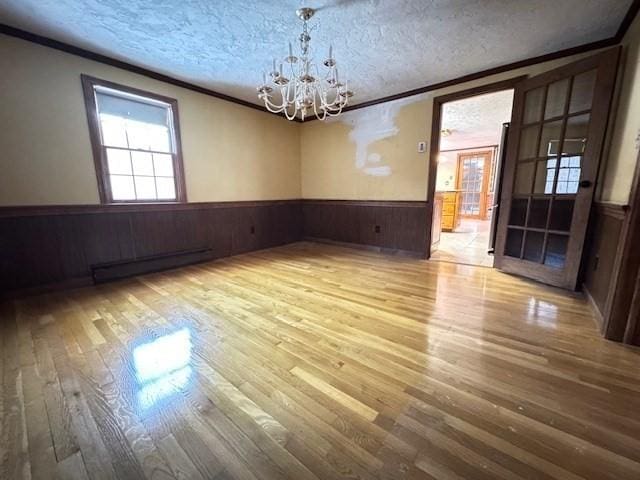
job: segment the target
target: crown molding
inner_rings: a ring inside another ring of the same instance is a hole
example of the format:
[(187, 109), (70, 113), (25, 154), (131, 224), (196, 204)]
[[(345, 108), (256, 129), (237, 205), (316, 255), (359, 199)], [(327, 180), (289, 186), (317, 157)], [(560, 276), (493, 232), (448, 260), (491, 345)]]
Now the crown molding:
[(634, 20), (640, 10), (640, 0), (634, 0), (630, 6), (615, 36), (614, 37), (617, 43), (621, 42), (623, 39)]

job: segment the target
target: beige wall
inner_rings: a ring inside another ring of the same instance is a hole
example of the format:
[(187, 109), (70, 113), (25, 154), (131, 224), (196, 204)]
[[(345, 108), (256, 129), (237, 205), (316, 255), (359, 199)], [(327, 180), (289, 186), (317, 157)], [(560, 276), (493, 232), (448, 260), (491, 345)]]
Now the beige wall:
[(299, 125), (271, 115), (144, 77), (122, 70), (0, 34), (0, 205), (71, 204), (99, 204), (99, 198), (80, 79), (83, 73), (178, 99), (187, 193), (190, 202), (213, 201), (285, 199), (300, 197), (300, 162)]
[(601, 200), (614, 203), (624, 204), (628, 203), (633, 174), (638, 156), (638, 146), (636, 142), (640, 142), (640, 15), (638, 15), (623, 40), (623, 60), (620, 72), (622, 76), (619, 88), (619, 101), (615, 119), (612, 125), (611, 146), (605, 170), (600, 196)]
[(429, 153), (417, 153), (418, 141), (430, 141), (431, 121), (434, 97), (523, 75), (535, 75), (594, 53), (586, 53), (511, 71), (396, 101), (348, 112), (338, 119), (327, 123), (316, 121), (303, 124), (301, 129), (302, 177), (302, 198), (358, 199), (377, 200), (425, 200), (427, 193)]
[(436, 191), (446, 191), (456, 189), (456, 182), (458, 158), (457, 157), (460, 152), (456, 151), (440, 152), (438, 158), (438, 166), (436, 182)]
[[(190, 202), (306, 198), (393, 200), (425, 200), (427, 192), (429, 153), (417, 153), (417, 142), (430, 140), (433, 97), (521, 75), (535, 75), (593, 53), (588, 53), (524, 68), (412, 97), (349, 112), (338, 119), (324, 123), (315, 121), (299, 125), (270, 115), (75, 56), (0, 34), (0, 147), (0, 205), (71, 204), (90, 204), (99, 202), (80, 81), (82, 73), (178, 98), (188, 198)], [(640, 125), (640, 16), (624, 38), (626, 63), (608, 162), (601, 188), (601, 199), (626, 204), (637, 154), (635, 141)]]

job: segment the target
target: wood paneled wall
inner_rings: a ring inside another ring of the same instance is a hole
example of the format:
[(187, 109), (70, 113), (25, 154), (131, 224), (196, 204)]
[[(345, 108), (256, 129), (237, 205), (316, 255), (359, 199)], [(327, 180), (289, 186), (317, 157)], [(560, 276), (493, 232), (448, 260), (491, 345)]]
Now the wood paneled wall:
[[(214, 259), (298, 241), (302, 237), (375, 247), (389, 251), (399, 251), (424, 257), (428, 230), (425, 202), (390, 202), (307, 200), (203, 203), (175, 205), (153, 205), (6, 207), (0, 209), (0, 293), (86, 284), (91, 283), (92, 266), (115, 262), (133, 262), (151, 257), (176, 254), (202, 249), (211, 249), (206, 258)], [(185, 260), (175, 259), (176, 266)]]
[(305, 238), (376, 247), (388, 251), (398, 251), (425, 258), (429, 226), (427, 219), (427, 202), (395, 201), (358, 201), (336, 200), (302, 200), (303, 221), (303, 234)]
[(585, 254), (583, 262), (583, 288), (595, 307), (600, 327), (603, 331), (608, 322), (611, 311), (612, 281), (619, 267), (619, 250), (626, 212), (625, 206), (596, 202), (593, 206), (588, 235), (588, 244), (585, 249)]
[(0, 292), (27, 289), (45, 285), (89, 283), (92, 265), (138, 259), (199, 249), (210, 249), (210, 258), (218, 258), (289, 243), (300, 240), (302, 222), (300, 201), (278, 201), (188, 204), (176, 205), (40, 207), (0, 208)]

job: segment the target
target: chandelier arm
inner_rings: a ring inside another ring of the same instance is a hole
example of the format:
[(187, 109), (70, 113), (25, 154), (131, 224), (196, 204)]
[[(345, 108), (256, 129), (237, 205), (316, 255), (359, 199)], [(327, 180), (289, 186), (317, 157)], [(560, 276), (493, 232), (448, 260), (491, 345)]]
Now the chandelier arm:
[(326, 108), (331, 111), (336, 111), (340, 109), (341, 108), (341, 104), (339, 103), (337, 104), (328, 104), (327, 103)]
[(283, 111), (286, 118), (290, 121), (294, 120), (297, 115), (297, 109), (294, 109), (292, 113), (290, 114), (287, 108), (284, 108)]
[[(293, 120), (298, 114), (298, 109), (296, 101), (297, 91), (297, 83), (287, 85), (286, 99), (287, 100), (283, 102), (285, 114), (289, 120)], [(291, 112), (290, 111), (290, 107), (292, 107)]]
[(338, 103), (337, 107), (332, 108), (332, 112), (329, 112), (330, 116), (336, 116), (342, 113), (343, 107), (347, 106), (348, 100), (348, 98), (343, 99), (345, 100)]
[(333, 106), (339, 104), (340, 100), (340, 96), (339, 91), (340, 90), (336, 89), (335, 96), (333, 100), (330, 104), (327, 101), (328, 105), (329, 105)]
[(342, 107), (339, 108), (339, 109), (334, 112), (329, 112), (328, 110), (327, 114), (329, 117), (333, 117), (338, 116), (342, 113)]
[(327, 115), (325, 111), (323, 115), (318, 115), (318, 114), (314, 112), (315, 114), (316, 119), (320, 120), (321, 121), (325, 121), (327, 117)]
[[(327, 115), (326, 109), (323, 109), (323, 114), (322, 116), (318, 113), (317, 108), (317, 103), (315, 102), (314, 101), (313, 106), (314, 114), (318, 120), (324, 121), (326, 119), (326, 115)], [(317, 85), (316, 84), (315, 89), (318, 89)], [(321, 103), (323, 103), (322, 101), (322, 97), (321, 99)], [(314, 94), (315, 96), (315, 91)]]
[(290, 83), (288, 86), (287, 91), (287, 95), (286, 99), (287, 105), (290, 104), (294, 104), (296, 99), (297, 93), (297, 83)]
[(265, 106), (267, 110), (271, 113), (281, 113), (283, 110), (280, 108), (274, 108), (269, 105), (270, 104), (265, 103)]
[(287, 109), (292, 103), (295, 107), (295, 102), (297, 94), (297, 82), (291, 82), (282, 90), (283, 104)]
[(285, 106), (281, 105), (279, 106), (274, 103), (272, 103), (270, 99), (267, 97), (264, 98), (265, 107), (272, 113), (281, 113), (284, 107)]
[(282, 101), (282, 105), (284, 109), (288, 105), (289, 95), (290, 83), (281, 87), (280, 92)]

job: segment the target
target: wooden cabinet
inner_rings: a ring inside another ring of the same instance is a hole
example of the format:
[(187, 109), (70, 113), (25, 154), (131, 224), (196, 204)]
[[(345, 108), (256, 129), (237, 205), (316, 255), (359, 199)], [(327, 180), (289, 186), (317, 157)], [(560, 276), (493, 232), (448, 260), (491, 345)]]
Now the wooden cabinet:
[(460, 222), (459, 207), (459, 198), (460, 196), (458, 191), (438, 192), (442, 197), (442, 217), (441, 226), (443, 231), (453, 231), (458, 227)]

